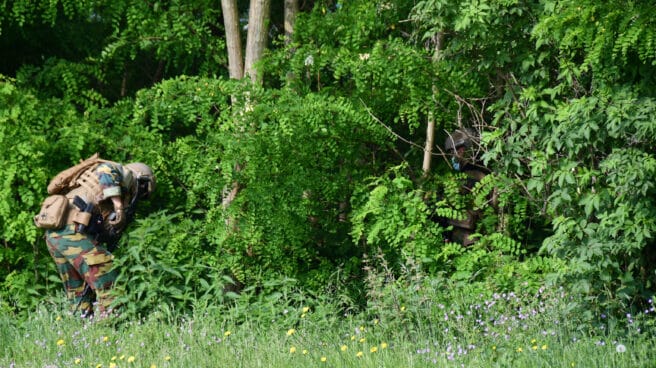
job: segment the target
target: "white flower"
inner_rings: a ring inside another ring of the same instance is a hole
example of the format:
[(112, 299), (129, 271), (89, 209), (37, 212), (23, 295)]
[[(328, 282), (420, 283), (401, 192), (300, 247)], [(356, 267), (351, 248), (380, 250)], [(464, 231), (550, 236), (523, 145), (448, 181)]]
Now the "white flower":
[(626, 347), (622, 344), (617, 344), (616, 348), (616, 352), (621, 353), (627, 352), (626, 351)]
[(314, 59), (312, 55), (308, 55), (305, 60), (304, 63), (305, 66), (310, 66), (314, 64)]

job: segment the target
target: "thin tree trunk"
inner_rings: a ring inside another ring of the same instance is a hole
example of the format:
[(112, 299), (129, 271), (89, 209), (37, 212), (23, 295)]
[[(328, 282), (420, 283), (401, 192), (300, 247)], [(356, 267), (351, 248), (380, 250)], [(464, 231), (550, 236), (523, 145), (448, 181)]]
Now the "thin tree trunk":
[(285, 0), (284, 9), (284, 20), (285, 42), (287, 43), (291, 42), (294, 29), (294, 25), (297, 12), (298, 14), (299, 7), (298, 0)]
[(221, 0), (222, 9), (226, 34), (226, 45), (228, 54), (229, 74), (231, 79), (242, 79), (244, 72), (242, 53), (241, 38), (239, 26), (238, 10), (236, 0)]
[[(426, 140), (422, 168), (424, 178), (430, 173), (432, 159), (432, 155), (434, 143), (435, 119), (434, 113), (432, 111), (428, 113), (428, 118), (426, 134)], [(444, 33), (439, 31), (434, 38), (435, 48), (432, 60), (435, 63), (441, 59), (441, 52)], [(436, 86), (433, 86), (433, 95), (435, 94)]]
[(261, 58), (266, 48), (268, 37), (268, 25), (270, 6), (270, 0), (251, 0), (249, 11), (249, 18), (247, 40), (244, 70), (244, 74), (249, 77), (255, 83), (262, 83), (262, 78), (257, 73), (255, 69), (255, 65)]
[(429, 112), (428, 119), (426, 134), (426, 139), (424, 153), (422, 168), (423, 174), (425, 178), (430, 173), (434, 140), (435, 121), (433, 112)]

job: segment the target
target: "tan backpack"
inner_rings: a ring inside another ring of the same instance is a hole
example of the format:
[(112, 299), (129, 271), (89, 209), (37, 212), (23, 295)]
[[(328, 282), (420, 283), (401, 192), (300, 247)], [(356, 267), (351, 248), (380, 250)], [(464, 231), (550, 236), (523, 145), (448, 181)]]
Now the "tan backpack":
[(98, 152), (87, 159), (82, 161), (78, 164), (59, 173), (52, 179), (47, 188), (48, 194), (52, 195), (54, 194), (58, 194), (67, 189), (71, 189), (77, 186), (76, 181), (82, 173), (94, 165), (104, 162), (110, 162), (107, 160), (100, 159)]

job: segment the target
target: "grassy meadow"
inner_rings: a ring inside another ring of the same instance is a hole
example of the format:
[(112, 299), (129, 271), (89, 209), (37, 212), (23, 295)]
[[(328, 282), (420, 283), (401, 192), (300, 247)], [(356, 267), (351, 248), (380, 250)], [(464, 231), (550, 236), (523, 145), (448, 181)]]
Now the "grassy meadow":
[(580, 367), (656, 367), (655, 345), (651, 330), (653, 309), (648, 299), (646, 309), (636, 315), (587, 317), (578, 306), (576, 298), (567, 295), (562, 288), (539, 288), (535, 291), (496, 293), (480, 293), (481, 286), (446, 286), (439, 280), (423, 279), (410, 288), (390, 286), (370, 291), (367, 307), (357, 312), (338, 307), (335, 298), (308, 298), (299, 293), (284, 291), (267, 297), (245, 301), (237, 300), (230, 306), (199, 306), (192, 315), (180, 315), (160, 309), (145, 317), (95, 321), (71, 315), (61, 303), (47, 303), (20, 320), (4, 313), (0, 318), (0, 367), (152, 367)]

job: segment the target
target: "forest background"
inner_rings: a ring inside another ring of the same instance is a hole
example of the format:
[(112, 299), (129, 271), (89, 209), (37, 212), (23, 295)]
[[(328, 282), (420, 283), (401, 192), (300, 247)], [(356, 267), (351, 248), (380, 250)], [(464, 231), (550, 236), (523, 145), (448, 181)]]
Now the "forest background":
[[(154, 167), (159, 185), (153, 199), (143, 204), (115, 255), (121, 275), (116, 287), (129, 315), (187, 313), (200, 306), (219, 306), (246, 294), (254, 300), (277, 295), (289, 285), (310, 295), (334, 300), (342, 311), (373, 310), (389, 289), (403, 286), (411, 266), (425, 279), (482, 294), (538, 290), (545, 285), (559, 285), (577, 297), (571, 303), (585, 321), (606, 314), (635, 313), (650, 307), (655, 277), (656, 183), (656, 9), (652, 1), (563, 0), (285, 1), (60, 1), (38, 2), (19, 0), (0, 4), (0, 168), (0, 312), (21, 318), (40, 304), (60, 298), (62, 286), (33, 217), (46, 194), (46, 184), (56, 173), (95, 153), (118, 162), (143, 161)], [(481, 135), (478, 157), (493, 171), (466, 196), (458, 191), (462, 175), (454, 173), (441, 147), (448, 132), (459, 127), (472, 128)], [(478, 241), (468, 248), (445, 240), (448, 229), (438, 218), (458, 219), (472, 206), (481, 210)], [(499, 205), (491, 207), (486, 200), (496, 187)], [(383, 275), (371, 288), (371, 274)]]

